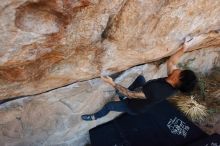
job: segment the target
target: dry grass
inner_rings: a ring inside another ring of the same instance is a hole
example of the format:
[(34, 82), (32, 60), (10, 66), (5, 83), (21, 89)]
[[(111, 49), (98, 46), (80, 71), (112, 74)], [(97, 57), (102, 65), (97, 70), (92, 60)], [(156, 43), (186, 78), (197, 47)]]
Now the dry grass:
[(206, 106), (199, 103), (196, 100), (195, 101), (193, 96), (189, 97), (191, 96), (186, 97), (188, 96), (179, 97), (179, 100), (175, 99), (173, 99), (173, 101), (180, 110), (181, 111), (190, 119), (193, 121), (198, 122), (204, 121), (204, 120), (207, 116), (208, 114)]

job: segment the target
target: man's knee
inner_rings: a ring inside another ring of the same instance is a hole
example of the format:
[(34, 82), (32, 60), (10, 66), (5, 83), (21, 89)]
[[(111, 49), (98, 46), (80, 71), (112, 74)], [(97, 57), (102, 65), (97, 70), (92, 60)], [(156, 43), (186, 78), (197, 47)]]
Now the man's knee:
[(139, 75), (136, 79), (137, 81), (141, 83), (145, 82), (145, 79), (143, 75)]
[(142, 75), (140, 75), (136, 78), (139, 79), (143, 80), (144, 79), (145, 80), (144, 76)]

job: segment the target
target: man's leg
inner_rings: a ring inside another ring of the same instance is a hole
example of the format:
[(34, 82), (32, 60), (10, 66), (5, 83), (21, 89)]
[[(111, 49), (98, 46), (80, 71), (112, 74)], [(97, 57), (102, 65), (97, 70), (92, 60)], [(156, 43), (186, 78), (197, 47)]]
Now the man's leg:
[[(139, 75), (135, 80), (128, 88), (130, 91), (133, 91), (137, 88), (141, 87), (146, 83), (145, 78), (141, 75)], [(119, 99), (122, 100), (126, 99), (126, 97), (121, 94), (116, 90), (116, 95), (117, 93), (119, 95)]]
[(146, 83), (145, 78), (141, 75), (139, 75), (135, 80), (128, 88), (128, 89), (132, 91), (136, 89), (137, 88), (141, 87)]
[(126, 101), (110, 101), (112, 102), (108, 102), (107, 105), (106, 103), (102, 109), (95, 113), (94, 114), (84, 115), (81, 116), (83, 120), (87, 120), (87, 121), (91, 120), (95, 120), (102, 117), (106, 115), (111, 111), (122, 112), (126, 112), (132, 115), (136, 114), (134, 113), (130, 110), (125, 102)]
[[(106, 104), (105, 105), (102, 109), (95, 113), (94, 114), (84, 115), (83, 115), (80, 117), (84, 120), (90, 121), (88, 120), (94, 120), (102, 117), (106, 115), (111, 111), (124, 112), (126, 112), (132, 115), (136, 114), (132, 112), (127, 105), (124, 100), (127, 98), (125, 97), (118, 92), (117, 91), (115, 92), (119, 95), (119, 99), (122, 101), (115, 101), (109, 102)], [(146, 82), (144, 77), (141, 75), (139, 75), (135, 80), (129, 87), (128, 89), (132, 91), (137, 88), (143, 86), (145, 83)], [(128, 98), (127, 100), (129, 100)]]

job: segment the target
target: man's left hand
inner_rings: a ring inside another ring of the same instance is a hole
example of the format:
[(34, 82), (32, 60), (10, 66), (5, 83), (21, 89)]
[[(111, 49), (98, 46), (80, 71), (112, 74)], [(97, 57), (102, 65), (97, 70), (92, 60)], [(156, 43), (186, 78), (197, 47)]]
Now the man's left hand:
[(105, 82), (109, 84), (114, 87), (115, 85), (115, 83), (111, 77), (107, 76), (101, 76), (101, 79)]

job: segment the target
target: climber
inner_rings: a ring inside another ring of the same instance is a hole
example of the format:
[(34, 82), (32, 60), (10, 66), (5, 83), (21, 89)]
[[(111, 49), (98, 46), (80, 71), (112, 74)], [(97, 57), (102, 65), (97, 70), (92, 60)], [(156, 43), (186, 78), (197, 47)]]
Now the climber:
[(139, 75), (133, 83), (127, 88), (115, 83), (111, 78), (107, 76), (105, 77), (101, 77), (103, 81), (109, 84), (116, 89), (116, 92), (119, 97), (120, 101), (112, 101), (105, 104), (103, 108), (97, 112), (93, 114), (83, 115), (80, 117), (84, 120), (88, 121), (95, 120), (104, 116), (108, 114), (110, 111), (125, 112), (129, 114), (134, 115), (142, 113), (154, 105), (160, 102), (170, 96), (174, 94), (179, 90), (182, 92), (191, 92), (195, 86), (197, 82), (196, 76), (194, 72), (190, 70), (182, 70), (178, 69), (176, 65), (179, 59), (184, 53), (188, 49), (186, 40), (185, 42), (175, 54), (168, 59), (167, 63), (168, 77), (160, 78), (151, 80), (146, 83), (143, 75)]

